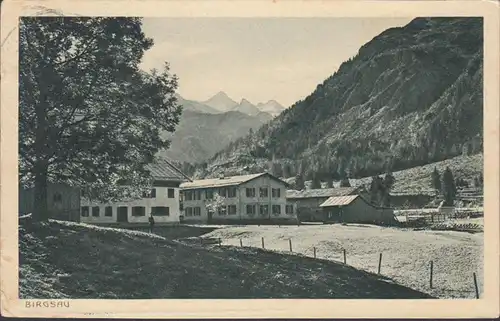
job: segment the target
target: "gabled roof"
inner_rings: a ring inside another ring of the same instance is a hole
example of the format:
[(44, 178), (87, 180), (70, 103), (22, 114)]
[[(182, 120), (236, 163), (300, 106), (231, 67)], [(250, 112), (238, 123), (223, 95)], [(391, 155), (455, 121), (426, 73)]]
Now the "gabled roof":
[(192, 181), (191, 179), (169, 162), (165, 160), (155, 160), (155, 162), (147, 165), (145, 169), (149, 170), (152, 176), (155, 180), (159, 180), (172, 181), (179, 182)]
[(321, 204), (320, 203), (320, 207), (326, 207), (343, 206), (348, 205), (352, 202), (357, 198), (360, 196), (358, 195), (348, 195), (344, 196), (336, 196), (328, 198), (326, 201)]
[(299, 191), (295, 190), (288, 190), (286, 193), (286, 198), (292, 199), (315, 198), (326, 198), (334, 196), (342, 196), (349, 195), (357, 191), (360, 187), (340, 187), (338, 188), (312, 189)]
[(188, 189), (205, 188), (220, 187), (240, 185), (241, 184), (265, 175), (267, 175), (275, 179), (280, 181), (284, 184), (288, 186), (287, 183), (272, 175), (266, 172), (263, 173), (234, 176), (229, 176), (221, 178), (213, 178), (209, 179), (195, 180), (190, 182), (182, 183), (180, 186), (181, 189)]

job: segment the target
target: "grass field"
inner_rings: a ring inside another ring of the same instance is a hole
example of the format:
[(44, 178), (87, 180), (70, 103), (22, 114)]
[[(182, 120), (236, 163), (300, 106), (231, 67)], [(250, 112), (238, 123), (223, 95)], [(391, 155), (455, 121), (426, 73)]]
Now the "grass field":
[(212, 246), (190, 245), (167, 239), (161, 236), (142, 232), (99, 227), (84, 224), (55, 221), (39, 224), (21, 223), (19, 229), (20, 264), (19, 268), (20, 298), (75, 298), (141, 299), (162, 298), (361, 298), (431, 298), (427, 294), (396, 284), (385, 278), (341, 264), (325, 260), (315, 260), (310, 258), (283, 254), (254, 248), (236, 248)]
[[(221, 228), (203, 236), (207, 238), (221, 238), (223, 245), (240, 246), (240, 238), (244, 246), (261, 247), (261, 238), (264, 237), (265, 248), (288, 252), (290, 237), (292, 241), (293, 251), (312, 257), (315, 246), (318, 258), (336, 261), (343, 261), (343, 249), (346, 249), (347, 264), (359, 269), (376, 273), (378, 268), (379, 253), (382, 253), (381, 273), (408, 287), (442, 298), (475, 298), (473, 273), (477, 273), (480, 292), (483, 284), (483, 233), (473, 234), (449, 231), (417, 231), (367, 225), (337, 225), (273, 226), (245, 226)], [(429, 289), (429, 266), (432, 259), (434, 266), (433, 289)]]

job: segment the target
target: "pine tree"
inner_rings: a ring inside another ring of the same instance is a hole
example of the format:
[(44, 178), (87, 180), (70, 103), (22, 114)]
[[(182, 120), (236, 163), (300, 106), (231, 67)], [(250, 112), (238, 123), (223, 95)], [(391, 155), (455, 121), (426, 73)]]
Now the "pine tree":
[(395, 182), (395, 178), (392, 173), (393, 172), (389, 172), (385, 175), (384, 180), (384, 186), (389, 190), (391, 190)]
[(346, 176), (346, 178), (343, 178), (340, 183), (340, 187), (351, 187), (351, 185), (349, 180)]
[(305, 187), (303, 175), (299, 174), (295, 177), (295, 189), (298, 190), (303, 190)]
[(441, 190), (441, 176), (436, 167), (435, 166), (431, 179), (431, 187), (437, 191), (438, 192), (442, 191)]
[(453, 177), (453, 173), (449, 167), (447, 167), (444, 172), (443, 174), (441, 186), (442, 186), (442, 192), (444, 200), (444, 206), (453, 206), (456, 195), (457, 190), (456, 189), (455, 181)]
[(272, 162), (271, 167), (271, 172), (274, 176), (278, 177), (282, 177), (283, 173), (282, 167), (280, 163), (276, 162)]
[(313, 173), (311, 188), (312, 189), (320, 189), (321, 187), (321, 182), (317, 173)]

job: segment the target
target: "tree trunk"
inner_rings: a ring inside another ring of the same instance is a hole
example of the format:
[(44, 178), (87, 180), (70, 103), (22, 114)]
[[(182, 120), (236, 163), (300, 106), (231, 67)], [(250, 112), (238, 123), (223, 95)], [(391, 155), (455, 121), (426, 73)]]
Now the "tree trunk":
[(34, 198), (33, 217), (33, 221), (47, 221), (49, 217), (48, 213), (47, 190), (47, 172), (46, 167), (44, 171), (44, 169), (39, 168), (35, 174)]
[(40, 77), (38, 80), (38, 85), (40, 89), (40, 102), (35, 107), (36, 124), (35, 141), (35, 162), (33, 167), (35, 180), (34, 183), (34, 192), (33, 221), (48, 221), (47, 184), (48, 162), (46, 159), (47, 155), (48, 136), (47, 109), (47, 104), (48, 90), (46, 86), (50, 79), (48, 76), (46, 68), (42, 68)]

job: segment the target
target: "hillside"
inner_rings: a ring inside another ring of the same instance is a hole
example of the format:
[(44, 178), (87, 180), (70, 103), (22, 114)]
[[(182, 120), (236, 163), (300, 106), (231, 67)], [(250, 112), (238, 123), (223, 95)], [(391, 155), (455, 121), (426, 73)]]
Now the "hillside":
[(388, 29), (360, 48), (356, 56), (342, 64), (338, 70), (317, 87), (314, 92), (285, 111), (250, 136), (244, 137), (215, 155), (208, 163), (207, 167), (198, 169), (197, 176), (205, 177), (215, 175), (222, 171), (238, 172), (245, 166), (251, 166), (253, 170), (271, 169), (270, 160), (282, 167), (287, 166), (288, 175), (294, 176), (299, 173), (310, 178), (314, 175), (327, 176), (348, 176), (358, 178), (381, 173), (389, 169), (395, 171), (439, 161), (463, 154), (476, 154), (482, 151), (482, 133), (483, 31), (481, 18), (417, 18), (404, 27)]
[[(468, 181), (471, 187), (475, 177), (483, 173), (483, 157), (482, 153), (477, 155), (469, 156), (460, 156), (442, 161), (395, 172), (393, 174), (396, 180), (393, 187), (392, 192), (414, 192), (431, 190), (431, 174), (435, 167), (441, 173), (443, 173), (447, 166), (452, 170), (454, 178), (459, 178)], [(371, 183), (371, 177), (367, 177), (362, 179), (351, 179), (350, 181), (352, 186), (365, 185)]]
[(250, 116), (236, 111), (232, 111), (216, 114), (210, 114), (195, 112), (188, 110), (184, 110), (182, 114), (181, 119), (174, 133), (166, 133), (165, 136), (171, 138), (171, 145), (168, 150), (160, 152), (159, 156), (166, 156), (180, 162), (190, 162), (188, 163), (202, 162), (212, 157), (215, 153), (235, 140), (248, 134), (249, 130), (258, 128), (271, 119), (270, 114), (260, 113), (254, 116)]
[(207, 105), (201, 103), (196, 101), (184, 99), (183, 97), (178, 94), (176, 94), (176, 99), (177, 97), (178, 104), (182, 106), (184, 111), (200, 112), (201, 113), (215, 114), (220, 113), (220, 111)]
[(126, 299), (179, 298), (415, 298), (430, 298), (429, 295), (396, 284), (385, 278), (334, 262), (247, 248), (188, 245), (143, 232), (121, 230), (68, 222), (51, 221), (43, 224), (19, 224), (19, 274), (20, 298)]

